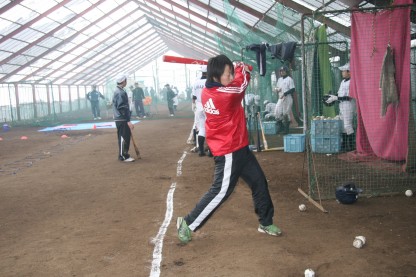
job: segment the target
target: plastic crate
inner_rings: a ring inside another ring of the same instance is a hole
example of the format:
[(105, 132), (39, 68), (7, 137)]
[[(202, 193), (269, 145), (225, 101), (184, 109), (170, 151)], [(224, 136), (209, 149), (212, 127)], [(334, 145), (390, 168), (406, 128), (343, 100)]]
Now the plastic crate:
[(284, 152), (304, 152), (305, 148), (305, 135), (303, 134), (290, 134), (284, 136)]
[(338, 137), (342, 131), (343, 125), (342, 120), (312, 120), (311, 125), (311, 135), (314, 136), (326, 137), (333, 136)]
[(262, 122), (264, 133), (265, 134), (269, 135), (273, 135), (277, 134), (277, 130), (276, 121), (264, 121), (266, 122)]
[(341, 147), (341, 136), (337, 135), (339, 136), (330, 136), (326, 137), (316, 136), (311, 136), (311, 144), (312, 152), (319, 153), (337, 153), (340, 151)]

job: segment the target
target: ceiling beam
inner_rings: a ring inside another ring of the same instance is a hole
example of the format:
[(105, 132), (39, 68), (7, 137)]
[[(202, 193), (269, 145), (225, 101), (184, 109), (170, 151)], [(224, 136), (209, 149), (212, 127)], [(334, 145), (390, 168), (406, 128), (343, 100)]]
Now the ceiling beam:
[[(329, 27), (342, 34), (348, 37), (351, 37), (351, 34), (350, 27), (345, 26), (332, 20), (331, 19), (319, 14), (319, 12), (312, 18), (324, 24), (325, 24)], [(274, 0), (277, 2), (298, 12), (302, 14), (311, 14), (311, 15), (315, 12), (308, 8), (291, 0)]]

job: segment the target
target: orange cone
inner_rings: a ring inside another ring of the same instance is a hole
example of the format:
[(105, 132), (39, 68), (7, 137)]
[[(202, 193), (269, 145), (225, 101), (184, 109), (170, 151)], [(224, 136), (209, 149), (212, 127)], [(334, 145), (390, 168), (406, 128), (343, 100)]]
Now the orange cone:
[(61, 138), (68, 138), (68, 136), (64, 134), (64, 135), (61, 136)]
[(23, 136), (22, 135), (21, 140), (27, 140), (29, 138), (27, 136)]
[(93, 129), (96, 129), (97, 128), (95, 124), (93, 125)]

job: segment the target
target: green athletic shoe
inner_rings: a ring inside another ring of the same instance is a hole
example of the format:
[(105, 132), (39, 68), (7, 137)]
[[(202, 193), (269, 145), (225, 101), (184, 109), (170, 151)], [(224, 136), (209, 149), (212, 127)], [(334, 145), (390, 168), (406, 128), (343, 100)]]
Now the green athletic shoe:
[(183, 217), (178, 217), (177, 220), (177, 224), (178, 236), (179, 240), (183, 243), (187, 243), (192, 240), (191, 235), (191, 230), (188, 226), (186, 222)]
[(260, 224), (258, 228), (258, 231), (262, 233), (265, 233), (269, 235), (276, 236), (280, 236), (282, 232), (281, 231), (277, 226), (273, 224), (268, 226), (264, 226)]

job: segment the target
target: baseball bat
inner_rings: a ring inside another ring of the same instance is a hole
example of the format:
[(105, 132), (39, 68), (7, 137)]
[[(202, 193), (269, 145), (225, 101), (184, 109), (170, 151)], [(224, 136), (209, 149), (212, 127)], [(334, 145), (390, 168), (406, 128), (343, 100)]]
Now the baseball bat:
[(137, 158), (137, 159), (141, 159), (140, 151), (139, 150), (134, 139), (133, 133), (131, 131), (131, 140), (133, 144)]
[(194, 64), (203, 65), (207, 65), (207, 61), (190, 58), (181, 57), (165, 55), (162, 57), (162, 61), (165, 62), (173, 63), (188, 64)]
[(259, 123), (261, 130), (263, 141), (265, 149), (266, 150), (268, 150), (268, 145), (267, 141), (265, 137), (264, 131), (261, 119), (260, 113), (256, 114), (258, 115)]

